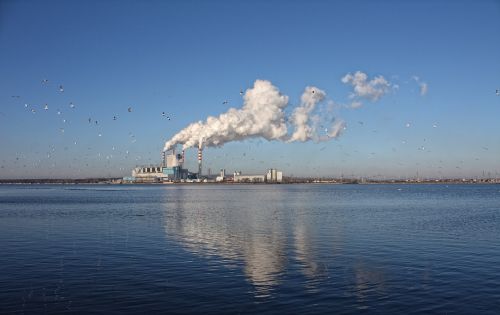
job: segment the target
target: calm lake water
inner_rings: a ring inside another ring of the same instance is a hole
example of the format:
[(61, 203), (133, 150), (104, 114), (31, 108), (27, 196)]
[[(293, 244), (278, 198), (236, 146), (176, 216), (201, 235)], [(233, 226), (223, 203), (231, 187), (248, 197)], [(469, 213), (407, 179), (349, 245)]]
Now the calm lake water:
[(92, 314), (160, 313), (205, 314), (267, 313), (304, 314), (500, 314), (500, 185), (159, 185), (149, 186), (71, 185), (0, 185), (0, 314), (55, 314), (59, 313)]

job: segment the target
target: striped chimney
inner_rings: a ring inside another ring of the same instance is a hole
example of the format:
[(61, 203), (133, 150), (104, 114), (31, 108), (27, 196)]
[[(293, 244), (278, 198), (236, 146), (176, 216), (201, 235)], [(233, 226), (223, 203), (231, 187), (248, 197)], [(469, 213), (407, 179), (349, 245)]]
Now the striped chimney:
[(202, 150), (200, 147), (198, 150), (198, 177), (200, 177), (202, 173)]

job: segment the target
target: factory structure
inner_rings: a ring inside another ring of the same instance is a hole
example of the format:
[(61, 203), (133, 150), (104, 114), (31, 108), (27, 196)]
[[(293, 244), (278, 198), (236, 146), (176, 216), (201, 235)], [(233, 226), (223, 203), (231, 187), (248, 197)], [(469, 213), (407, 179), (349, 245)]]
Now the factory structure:
[[(152, 183), (171, 182), (197, 178), (198, 174), (194, 173), (190, 173), (187, 169), (183, 168), (185, 157), (185, 152), (183, 149), (181, 154), (176, 154), (175, 148), (172, 150), (162, 152), (162, 161), (160, 165), (150, 165), (137, 167), (132, 170), (132, 176), (123, 178), (123, 182), (144, 183)], [(200, 163), (200, 169), (201, 167), (201, 161)]]
[(240, 172), (242, 171), (234, 172), (233, 177), (233, 181), (236, 182), (240, 182), (245, 183), (243, 182), (260, 183), (266, 182), (269, 183), (281, 183), (283, 180), (283, 175), (281, 171), (277, 171), (276, 169), (269, 169), (267, 173), (264, 175), (244, 175)]
[(162, 152), (162, 161), (160, 165), (153, 165), (139, 166), (133, 169), (131, 176), (123, 177), (123, 183), (164, 183), (187, 182), (224, 182), (247, 183), (280, 183), (284, 180), (282, 172), (275, 169), (269, 169), (267, 173), (263, 175), (244, 175), (239, 171), (233, 173), (233, 176), (227, 176), (225, 169), (222, 169), (219, 175), (202, 175), (202, 150), (198, 148), (198, 173), (189, 172), (187, 168), (184, 168), (185, 156), (185, 149), (179, 154), (177, 154), (175, 148), (171, 150)]

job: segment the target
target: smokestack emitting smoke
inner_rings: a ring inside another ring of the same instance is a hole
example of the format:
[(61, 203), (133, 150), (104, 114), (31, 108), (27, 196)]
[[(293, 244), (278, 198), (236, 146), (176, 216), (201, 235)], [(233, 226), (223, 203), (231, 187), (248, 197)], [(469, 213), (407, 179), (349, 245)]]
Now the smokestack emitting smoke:
[(199, 147), (198, 152), (198, 177), (200, 177), (202, 173), (202, 151), (201, 147)]
[[(339, 136), (344, 127), (344, 121), (334, 119), (327, 123), (331, 124), (330, 131), (326, 132), (326, 136), (319, 136), (316, 131), (321, 115), (311, 116), (315, 109), (317, 104), (326, 98), (326, 93), (315, 87), (306, 87), (301, 97), (301, 104), (293, 112), (291, 116), (287, 118), (284, 111), (288, 105), (288, 96), (282, 94), (270, 81), (262, 80), (256, 80), (253, 87), (246, 91), (243, 97), (244, 103), (241, 109), (230, 108), (226, 113), (221, 114), (217, 117), (209, 116), (205, 122), (200, 121), (192, 123), (172, 137), (165, 145), (164, 150), (169, 150), (178, 144), (182, 144), (184, 150), (188, 148), (197, 146), (200, 153), (203, 147), (219, 147), (228, 142), (260, 137), (270, 141), (275, 140), (287, 142), (316, 140), (314, 141), (323, 141)], [(293, 133), (289, 135), (287, 119), (294, 129)], [(201, 169), (201, 161), (199, 152), (199, 164)]]

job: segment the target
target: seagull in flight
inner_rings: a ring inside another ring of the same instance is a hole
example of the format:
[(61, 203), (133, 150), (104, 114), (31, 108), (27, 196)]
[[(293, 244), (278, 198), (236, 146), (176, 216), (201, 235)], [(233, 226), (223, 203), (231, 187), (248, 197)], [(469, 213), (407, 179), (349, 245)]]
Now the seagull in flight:
[(229, 103), (229, 101), (228, 100), (224, 100), (222, 104), (225, 105)]

